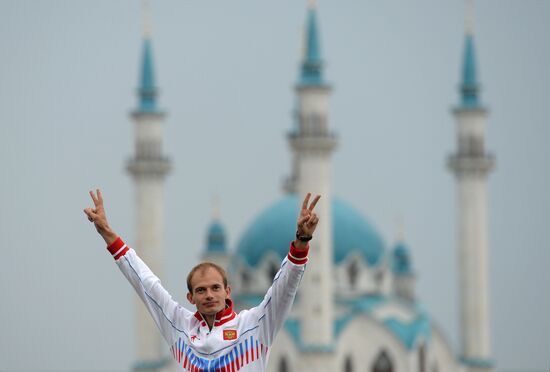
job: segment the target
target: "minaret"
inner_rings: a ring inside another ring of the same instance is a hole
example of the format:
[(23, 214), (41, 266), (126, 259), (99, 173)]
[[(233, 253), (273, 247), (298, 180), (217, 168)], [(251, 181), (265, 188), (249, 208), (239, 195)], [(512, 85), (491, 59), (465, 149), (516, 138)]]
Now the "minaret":
[(321, 220), (311, 244), (308, 267), (300, 288), (300, 307), (303, 341), (321, 351), (333, 343), (333, 308), (332, 265), (333, 261), (330, 178), (330, 160), (337, 143), (335, 135), (330, 132), (328, 126), (328, 100), (331, 89), (329, 85), (324, 81), (316, 17), (316, 8), (314, 3), (310, 1), (304, 44), (304, 53), (299, 80), (296, 86), (297, 100), (296, 105), (297, 125), (288, 135), (293, 158), (293, 171), (286, 188), (298, 192), (300, 203), (306, 192), (318, 193), (323, 196), (315, 209)]
[(473, 18), (473, 4), (469, 1), (467, 5), (466, 28), (462, 83), (460, 88), (461, 102), (454, 110), (456, 120), (457, 152), (449, 157), (448, 166), (455, 176), (457, 187), (457, 246), (460, 302), (460, 360), (466, 371), (470, 372), (493, 371), (494, 367), (491, 358), (488, 277), (488, 227), (487, 196), (487, 177), (494, 165), (494, 158), (485, 151), (485, 128), (488, 111), (480, 101), (474, 51)]
[[(141, 257), (158, 277), (163, 277), (164, 246), (164, 180), (170, 169), (170, 162), (162, 151), (164, 114), (157, 106), (156, 98), (157, 90), (154, 77), (150, 30), (148, 19), (147, 3), (144, 2), (144, 25), (143, 48), (140, 82), (138, 93), (138, 107), (130, 114), (135, 126), (135, 155), (127, 162), (127, 170), (134, 180), (135, 188), (135, 233), (135, 248)], [(155, 371), (166, 370), (169, 365), (168, 350), (156, 326), (141, 301), (136, 300), (136, 361), (133, 367), (133, 371)]]

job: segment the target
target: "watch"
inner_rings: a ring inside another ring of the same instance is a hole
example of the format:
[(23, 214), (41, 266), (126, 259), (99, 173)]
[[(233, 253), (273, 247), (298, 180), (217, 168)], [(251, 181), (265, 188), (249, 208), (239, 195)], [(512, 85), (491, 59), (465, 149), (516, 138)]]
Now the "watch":
[(312, 238), (312, 236), (300, 235), (299, 231), (297, 229), (296, 234), (296, 239), (303, 242), (309, 242)]

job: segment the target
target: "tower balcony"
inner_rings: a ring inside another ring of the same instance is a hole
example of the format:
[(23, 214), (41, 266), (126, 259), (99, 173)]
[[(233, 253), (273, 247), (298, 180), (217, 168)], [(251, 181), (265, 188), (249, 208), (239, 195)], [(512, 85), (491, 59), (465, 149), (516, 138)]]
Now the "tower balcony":
[(478, 155), (464, 154), (454, 154), (449, 156), (447, 163), (448, 168), (458, 176), (463, 175), (478, 175), (485, 176), (495, 167), (495, 157), (491, 154)]

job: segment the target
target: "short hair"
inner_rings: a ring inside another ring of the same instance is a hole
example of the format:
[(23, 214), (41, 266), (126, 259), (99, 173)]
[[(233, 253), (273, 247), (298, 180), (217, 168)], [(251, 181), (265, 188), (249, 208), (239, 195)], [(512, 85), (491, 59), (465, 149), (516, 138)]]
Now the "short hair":
[(222, 267), (212, 262), (203, 262), (192, 268), (187, 277), (187, 287), (189, 292), (192, 293), (193, 289), (191, 284), (192, 276), (199, 271), (204, 271), (209, 268), (216, 270), (222, 277), (224, 288), (228, 287), (228, 282), (226, 272)]

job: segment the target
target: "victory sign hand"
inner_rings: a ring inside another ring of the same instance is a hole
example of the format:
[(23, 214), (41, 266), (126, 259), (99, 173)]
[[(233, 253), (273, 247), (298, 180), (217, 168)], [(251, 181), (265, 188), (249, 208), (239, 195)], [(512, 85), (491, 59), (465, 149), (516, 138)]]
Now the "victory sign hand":
[(309, 201), (311, 197), (311, 193), (307, 193), (303, 202), (302, 207), (300, 213), (298, 217), (297, 225), (298, 235), (307, 237), (311, 237), (317, 226), (319, 219), (316, 213), (313, 211), (315, 207), (321, 196), (317, 195), (309, 205)]
[(116, 240), (117, 236), (111, 229), (108, 223), (104, 208), (102, 195), (100, 190), (97, 188), (95, 195), (93, 191), (89, 192), (94, 204), (94, 208), (85, 208), (84, 212), (87, 216), (89, 221), (94, 223), (95, 227), (98, 232), (104, 239), (108, 245), (109, 245)]

